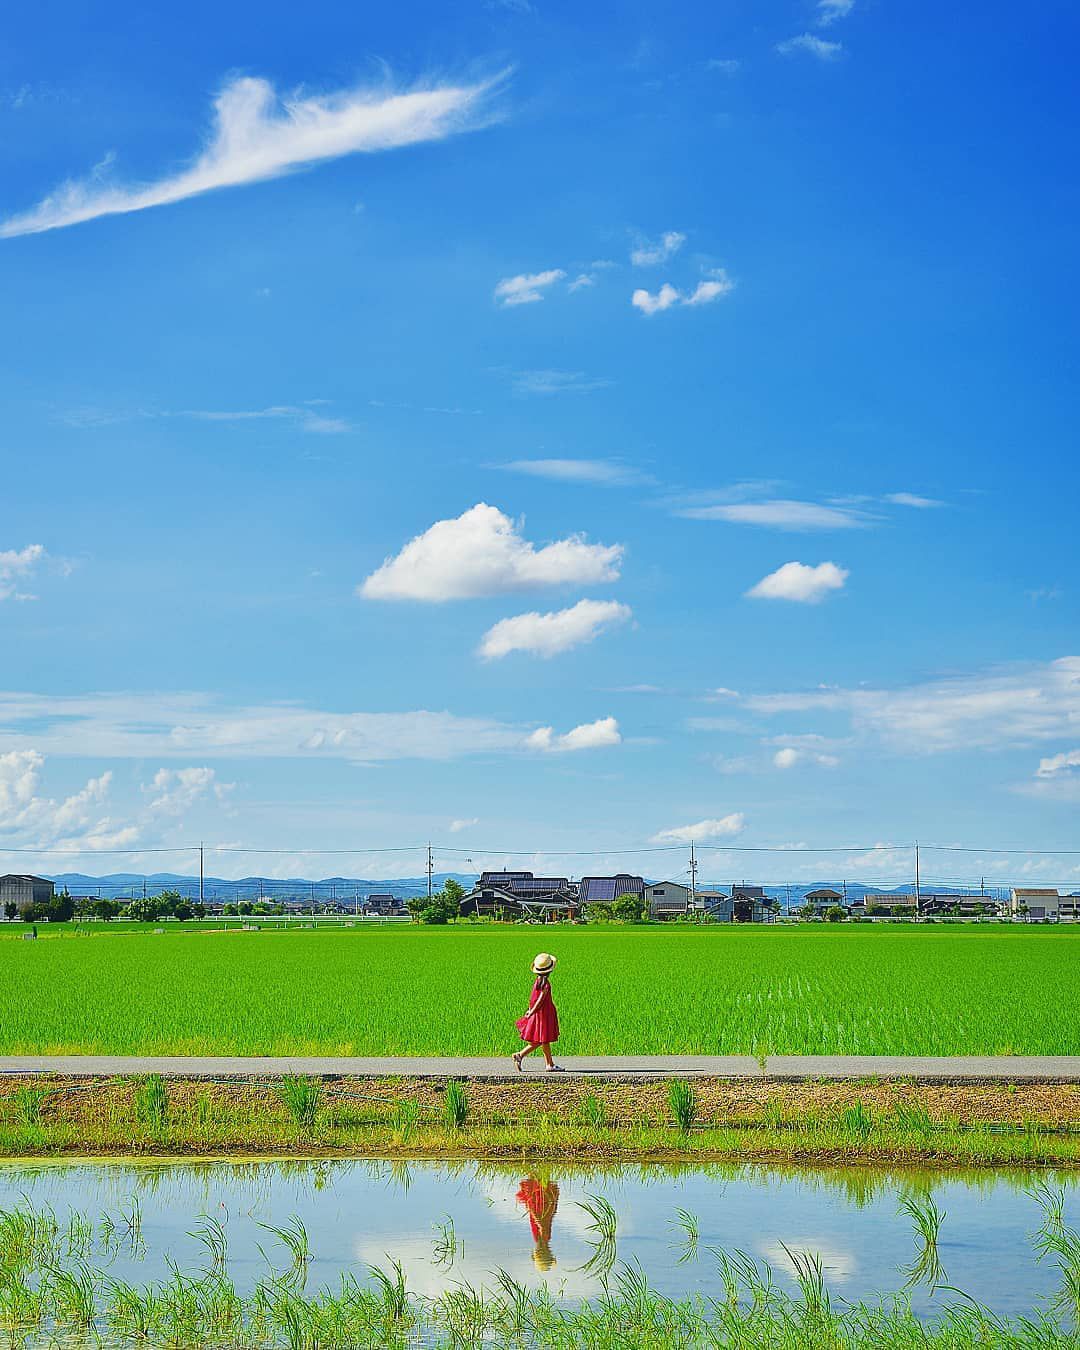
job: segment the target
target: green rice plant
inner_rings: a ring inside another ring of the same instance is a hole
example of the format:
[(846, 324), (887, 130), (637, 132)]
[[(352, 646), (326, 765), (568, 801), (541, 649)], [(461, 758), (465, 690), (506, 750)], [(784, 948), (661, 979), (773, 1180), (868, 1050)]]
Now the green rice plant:
[(40, 1125), (43, 1109), (53, 1094), (46, 1088), (23, 1084), (12, 1093), (10, 1098), (14, 1116), (17, 1121), (28, 1128)]
[(452, 1216), (447, 1215), (443, 1221), (436, 1221), (433, 1226), (436, 1236), (433, 1245), (433, 1261), (436, 1266), (451, 1266), (459, 1255), (464, 1256), (464, 1243), (459, 1241)]
[[(285, 1247), (291, 1258), (291, 1266), (278, 1278), (286, 1287), (303, 1286), (306, 1281), (308, 1265), (312, 1259), (307, 1229), (302, 1220), (294, 1215), (286, 1227), (278, 1227), (260, 1222), (259, 1227), (278, 1239)], [(266, 1252), (259, 1246), (260, 1251), (266, 1259)]]
[(400, 1261), (387, 1257), (392, 1272), (390, 1276), (379, 1267), (369, 1265), (369, 1273), (380, 1295), (385, 1318), (391, 1322), (399, 1322), (405, 1319), (409, 1312), (409, 1300), (405, 1276)]
[(146, 1128), (156, 1132), (163, 1131), (167, 1122), (168, 1108), (168, 1098), (164, 1079), (157, 1073), (149, 1075), (137, 1085), (135, 1095), (135, 1111), (137, 1121)]
[(840, 1125), (843, 1130), (854, 1139), (865, 1140), (873, 1128), (872, 1114), (860, 1098), (854, 1104), (844, 1109), (840, 1115)]
[(412, 1135), (420, 1120), (421, 1114), (420, 1102), (414, 1098), (400, 1098), (395, 1104), (394, 1112), (395, 1126), (401, 1139), (406, 1142)]
[(900, 1197), (899, 1212), (907, 1215), (912, 1221), (918, 1246), (915, 1258), (903, 1271), (907, 1276), (907, 1288), (923, 1283), (930, 1285), (941, 1283), (945, 1278), (945, 1273), (938, 1254), (938, 1242), (941, 1225), (946, 1215), (938, 1208), (933, 1196), (928, 1194), (923, 1199), (911, 1195)]
[(934, 1133), (938, 1127), (926, 1108), (920, 1103), (908, 1104), (901, 1103), (897, 1105), (893, 1113), (893, 1122), (896, 1128), (903, 1133), (923, 1138)]
[(667, 1091), (669, 1108), (680, 1130), (685, 1134), (689, 1133), (693, 1126), (697, 1108), (696, 1092), (686, 1079), (674, 1079), (669, 1082)]
[(463, 1084), (457, 1080), (449, 1080), (446, 1085), (444, 1101), (444, 1118), (447, 1124), (454, 1129), (462, 1129), (466, 1123), (468, 1115), (468, 1105), (466, 1092)]
[(669, 1224), (681, 1233), (683, 1238), (681, 1245), (676, 1249), (680, 1251), (677, 1264), (683, 1264), (695, 1258), (697, 1254), (700, 1233), (698, 1221), (695, 1215), (683, 1208), (677, 1206), (674, 1217)]
[(590, 1092), (585, 1094), (579, 1106), (578, 1117), (581, 1124), (587, 1128), (599, 1129), (604, 1127), (608, 1124), (606, 1106), (596, 1094)]
[(606, 1276), (614, 1266), (617, 1256), (617, 1213), (609, 1201), (600, 1196), (588, 1195), (586, 1200), (575, 1202), (592, 1221), (584, 1231), (597, 1235), (589, 1242), (593, 1249), (592, 1255), (580, 1268), (584, 1273)]
[(278, 1094), (298, 1127), (309, 1131), (314, 1128), (322, 1099), (322, 1083), (318, 1079), (301, 1075), (288, 1075), (283, 1078), (278, 1086)]
[(199, 1216), (195, 1228), (188, 1234), (203, 1246), (208, 1256), (210, 1271), (222, 1270), (226, 1266), (228, 1243), (224, 1226), (218, 1218), (204, 1214)]

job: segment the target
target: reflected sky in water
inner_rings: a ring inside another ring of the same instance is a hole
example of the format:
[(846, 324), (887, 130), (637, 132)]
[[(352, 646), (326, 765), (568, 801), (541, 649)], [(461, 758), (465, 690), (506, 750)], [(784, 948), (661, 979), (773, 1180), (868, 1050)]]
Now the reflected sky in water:
[[(72, 1208), (97, 1221), (105, 1211), (117, 1218), (138, 1197), (146, 1252), (139, 1260), (121, 1247), (110, 1268), (115, 1276), (145, 1282), (167, 1274), (166, 1253), (192, 1274), (205, 1266), (205, 1253), (191, 1233), (202, 1214), (220, 1220), (228, 1237), (230, 1275), (246, 1291), (274, 1264), (289, 1265), (285, 1247), (263, 1225), (283, 1227), (296, 1215), (308, 1230), (312, 1255), (307, 1288), (337, 1284), (341, 1273), (401, 1260), (413, 1291), (433, 1295), (460, 1280), (491, 1284), (490, 1273), (501, 1268), (527, 1287), (546, 1283), (554, 1294), (570, 1298), (598, 1294), (607, 1261), (639, 1261), (655, 1290), (671, 1296), (719, 1293), (713, 1248), (744, 1252), (771, 1265), (781, 1286), (794, 1288), (788, 1250), (818, 1254), (833, 1297), (854, 1301), (900, 1289), (917, 1250), (909, 1219), (896, 1211), (903, 1194), (932, 1195), (945, 1216), (938, 1251), (947, 1282), (1004, 1315), (1030, 1312), (1055, 1289), (1055, 1270), (1037, 1261), (1031, 1240), (1042, 1214), (1030, 1191), (1046, 1174), (883, 1172), (872, 1169), (642, 1167), (600, 1171), (554, 1165), (510, 1167), (470, 1162), (131, 1163), (126, 1162), (0, 1165), (0, 1208), (15, 1208), (24, 1196), (37, 1206), (50, 1205), (62, 1220)], [(616, 1246), (599, 1251), (595, 1218), (585, 1208), (598, 1196), (617, 1213)], [(1074, 1179), (1049, 1178), (1066, 1189), (1065, 1221), (1080, 1226), (1080, 1191)], [(696, 1216), (698, 1230), (696, 1249), (674, 1219), (679, 1208)], [(927, 1290), (915, 1290), (912, 1305), (922, 1313), (935, 1307)]]

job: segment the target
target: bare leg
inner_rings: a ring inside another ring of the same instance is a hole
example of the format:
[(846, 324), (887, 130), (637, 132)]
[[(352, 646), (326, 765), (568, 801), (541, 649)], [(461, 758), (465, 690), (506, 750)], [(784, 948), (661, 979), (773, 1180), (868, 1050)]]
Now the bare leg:
[(547, 1068), (550, 1069), (554, 1067), (554, 1063), (551, 1051), (550, 1043), (544, 1041), (541, 1046)]
[(538, 1043), (526, 1043), (526, 1047), (515, 1053), (512, 1057), (519, 1069), (524, 1058), (537, 1048)]

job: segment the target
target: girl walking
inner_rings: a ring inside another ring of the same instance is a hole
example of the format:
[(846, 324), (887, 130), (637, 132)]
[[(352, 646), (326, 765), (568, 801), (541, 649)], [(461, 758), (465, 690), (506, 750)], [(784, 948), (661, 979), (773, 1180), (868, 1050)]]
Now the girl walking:
[(562, 1071), (553, 1061), (550, 1045), (559, 1038), (558, 1015), (552, 997), (549, 978), (556, 965), (556, 958), (548, 953), (539, 953), (532, 964), (532, 970), (536, 977), (531, 996), (529, 1009), (525, 1016), (517, 1020), (516, 1026), (526, 1047), (512, 1056), (516, 1069), (521, 1072), (523, 1059), (539, 1046), (542, 1050), (548, 1071)]

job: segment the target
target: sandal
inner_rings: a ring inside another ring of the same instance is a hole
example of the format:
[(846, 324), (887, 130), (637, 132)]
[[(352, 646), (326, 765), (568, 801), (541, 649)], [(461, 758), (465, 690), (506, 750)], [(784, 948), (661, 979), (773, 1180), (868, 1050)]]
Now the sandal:
[(562, 1067), (554, 1064), (548, 1066), (546, 1071), (551, 1072), (561, 1072), (565, 1071)]
[(522, 1072), (523, 1070), (522, 1061), (517, 1052), (512, 1055), (512, 1059), (518, 1072)]

